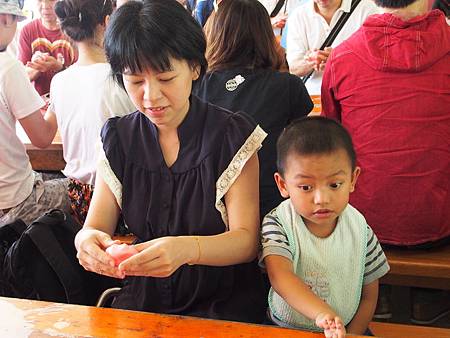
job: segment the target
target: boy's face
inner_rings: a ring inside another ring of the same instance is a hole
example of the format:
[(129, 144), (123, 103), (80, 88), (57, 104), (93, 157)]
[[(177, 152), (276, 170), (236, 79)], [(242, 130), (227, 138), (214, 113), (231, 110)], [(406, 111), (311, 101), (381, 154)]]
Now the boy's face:
[(16, 16), (9, 14), (0, 14), (0, 51), (4, 51), (14, 38), (17, 26), (17, 20)]
[(310, 231), (317, 235), (328, 236), (334, 229), (338, 217), (348, 204), (349, 199), (349, 195), (354, 189), (360, 171), (359, 167), (352, 171), (350, 158), (344, 149), (340, 149), (328, 154), (308, 155), (297, 154), (294, 150), (290, 152), (285, 162), (285, 172), (283, 177), (278, 173), (275, 174), (275, 180), (282, 196), (286, 198), (290, 197), (292, 205), (293, 205), (297, 214), (301, 215), (306, 225)]

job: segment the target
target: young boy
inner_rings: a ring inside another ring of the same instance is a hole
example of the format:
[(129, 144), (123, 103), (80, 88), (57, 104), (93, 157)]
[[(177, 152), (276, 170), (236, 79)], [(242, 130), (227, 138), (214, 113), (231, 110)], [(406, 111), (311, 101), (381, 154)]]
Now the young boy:
[(67, 185), (65, 180), (58, 180), (43, 182), (41, 175), (33, 172), (23, 144), (17, 136), (15, 128), (18, 119), (34, 146), (45, 147), (51, 143), (56, 132), (52, 124), (45, 120), (39, 110), (45, 103), (33, 88), (22, 65), (5, 50), (14, 37), (18, 21), (25, 18), (18, 0), (0, 0), (0, 227), (19, 218), (29, 223), (49, 209), (58, 208), (68, 211)]
[(274, 176), (281, 195), (287, 199), (264, 218), (262, 229), (262, 260), (267, 270), (271, 284), (269, 295), (269, 312), (271, 320), (280, 326), (312, 329), (323, 328), (326, 337), (344, 337), (345, 333), (364, 334), (375, 310), (378, 291), (378, 279), (389, 271), (386, 258), (374, 234), (361, 214), (348, 203), (350, 194), (354, 189), (360, 170), (356, 165), (356, 156), (349, 133), (335, 121), (316, 116), (295, 121), (282, 132), (277, 144), (277, 161), (278, 171)]

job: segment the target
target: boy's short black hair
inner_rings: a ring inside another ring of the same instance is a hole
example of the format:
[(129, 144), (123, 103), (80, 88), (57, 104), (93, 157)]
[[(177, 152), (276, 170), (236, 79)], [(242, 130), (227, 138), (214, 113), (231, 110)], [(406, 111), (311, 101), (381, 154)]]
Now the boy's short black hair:
[(335, 121), (321, 116), (313, 116), (295, 120), (282, 132), (277, 142), (277, 165), (278, 171), (282, 176), (285, 171), (285, 163), (288, 156), (292, 151), (302, 155), (314, 155), (331, 153), (339, 149), (344, 149), (347, 153), (351, 162), (352, 170), (356, 169), (356, 155), (350, 134), (342, 125)]
[(404, 8), (418, 0), (375, 0), (375, 4), (380, 7), (385, 8)]
[(205, 56), (206, 42), (202, 29), (191, 15), (187, 12), (185, 8), (175, 0), (154, 0), (142, 2), (134, 1), (127, 2), (113, 13), (105, 34), (105, 51), (116, 81), (123, 87), (122, 73), (127, 68), (133, 73), (141, 72), (148, 68), (162, 72), (171, 70), (170, 58), (181, 60), (186, 60), (191, 67), (200, 66), (200, 79), (206, 71), (207, 63)]

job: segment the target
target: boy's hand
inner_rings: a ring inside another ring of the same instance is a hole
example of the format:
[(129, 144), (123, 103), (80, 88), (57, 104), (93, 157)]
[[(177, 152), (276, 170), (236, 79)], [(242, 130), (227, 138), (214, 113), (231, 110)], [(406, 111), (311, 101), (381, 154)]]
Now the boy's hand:
[(345, 327), (340, 317), (330, 313), (319, 313), (317, 316), (315, 321), (317, 326), (323, 329), (326, 338), (343, 338), (346, 336), (346, 332)]
[(324, 50), (320, 50), (316, 49), (306, 52), (304, 59), (307, 62), (311, 65), (315, 71), (323, 71), (328, 58), (333, 48), (329, 47), (325, 47)]

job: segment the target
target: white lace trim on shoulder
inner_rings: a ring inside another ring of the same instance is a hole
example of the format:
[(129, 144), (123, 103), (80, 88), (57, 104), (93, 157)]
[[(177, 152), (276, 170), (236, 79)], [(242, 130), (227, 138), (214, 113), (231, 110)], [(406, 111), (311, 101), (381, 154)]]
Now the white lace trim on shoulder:
[(222, 218), (228, 230), (228, 217), (226, 207), (222, 199), (239, 176), (243, 168), (252, 155), (260, 149), (262, 145), (262, 141), (267, 137), (267, 133), (258, 125), (244, 143), (235, 155), (228, 166), (216, 182), (216, 198), (215, 207), (221, 214)]
[(108, 186), (115, 197), (120, 209), (122, 209), (122, 185), (118, 179), (113, 171), (105, 154), (102, 147), (99, 157), (97, 168), (97, 173), (105, 182)]

